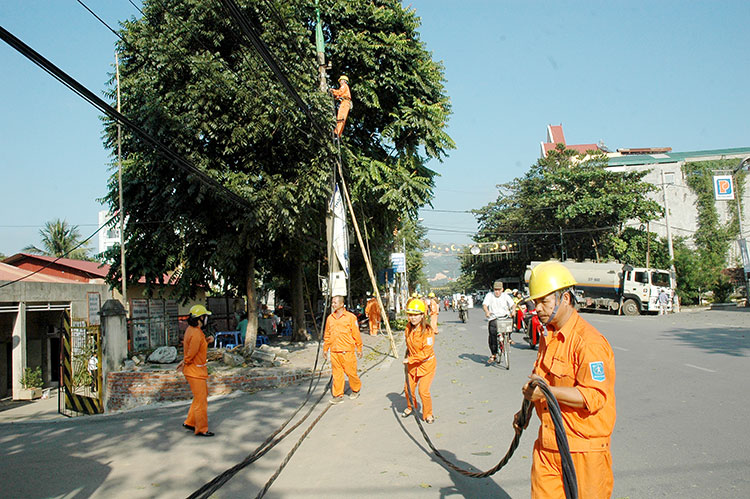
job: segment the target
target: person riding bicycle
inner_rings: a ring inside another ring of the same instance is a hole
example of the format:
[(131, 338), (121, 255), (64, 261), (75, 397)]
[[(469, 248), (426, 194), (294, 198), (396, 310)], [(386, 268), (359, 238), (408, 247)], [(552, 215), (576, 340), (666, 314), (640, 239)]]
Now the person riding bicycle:
[[(501, 332), (510, 334), (512, 326), (512, 322), (511, 318), (516, 306), (509, 294), (503, 292), (504, 287), (502, 282), (498, 280), (493, 283), (493, 292), (487, 294), (483, 301), (483, 308), (486, 318), (489, 319), (488, 330), (489, 336), (488, 341), (491, 354), (487, 362), (492, 363), (498, 359), (498, 325), (502, 328)], [(509, 344), (513, 343), (509, 337)]]

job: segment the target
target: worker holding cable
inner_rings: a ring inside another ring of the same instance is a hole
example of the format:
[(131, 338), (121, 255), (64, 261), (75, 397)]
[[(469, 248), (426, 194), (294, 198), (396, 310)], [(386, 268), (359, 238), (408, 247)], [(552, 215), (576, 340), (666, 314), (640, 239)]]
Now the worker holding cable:
[(434, 333), (427, 318), (427, 308), (423, 300), (419, 298), (413, 298), (407, 303), (406, 310), (408, 321), (405, 330), (405, 340), (407, 347), (404, 362), (407, 369), (408, 385), (404, 387), (407, 398), (407, 407), (402, 413), (402, 417), (408, 417), (417, 408), (416, 395), (417, 389), (422, 403), (422, 420), (431, 425), (435, 420), (432, 410), (432, 401), (430, 391), (430, 387), (434, 377), (436, 368), (436, 361), (434, 351)]
[[(610, 439), (616, 419), (615, 394), (615, 363), (612, 348), (602, 334), (582, 318), (575, 310), (573, 290), (576, 282), (569, 270), (558, 262), (545, 262), (532, 269), (529, 282), (529, 297), (534, 300), (539, 319), (545, 325), (546, 333), (540, 342), (538, 355), (530, 379), (545, 379), (559, 404), (572, 459), (577, 476), (579, 499), (594, 499), (609, 498), (614, 490), (610, 448)], [(531, 479), (531, 498), (559, 498), (565, 496), (563, 485), (561, 459), (555, 436), (553, 423), (545, 397), (540, 389), (529, 382), (522, 389), (524, 397), (533, 403), (541, 422), (538, 438), (534, 446)], [(519, 411), (513, 424), (518, 425)]]
[(326, 359), (330, 358), (333, 379), (331, 404), (337, 404), (343, 402), (345, 376), (348, 377), (351, 391), (349, 398), (354, 400), (359, 396), (361, 388), (361, 381), (357, 373), (357, 357), (362, 358), (363, 343), (360, 334), (356, 316), (345, 309), (344, 296), (334, 296), (331, 303), (332, 313), (327, 317), (325, 325), (323, 351)]

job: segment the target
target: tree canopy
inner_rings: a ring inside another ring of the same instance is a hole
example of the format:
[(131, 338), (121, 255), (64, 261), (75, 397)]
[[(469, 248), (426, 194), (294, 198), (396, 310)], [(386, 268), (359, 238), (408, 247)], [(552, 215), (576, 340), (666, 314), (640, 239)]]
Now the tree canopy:
[[(124, 23), (118, 45), (123, 114), (245, 201), (240, 203), (202, 181), (201, 176), (181, 170), (130, 131), (123, 130), (125, 237), (129, 279), (145, 276), (149, 282), (157, 282), (166, 273), (174, 271), (182, 297), (191, 296), (198, 287), (211, 286), (249, 296), (248, 306), (253, 308), (255, 271), (261, 269), (294, 276), (299, 289), (303, 271), (315, 282), (316, 265), (324, 258), (325, 236), (324, 217), (336, 152), (331, 141), (315, 133), (315, 127), (280, 84), (220, 5), (197, 0), (145, 0), (142, 17)], [(424, 166), (431, 157), (440, 160), (454, 144), (444, 131), (450, 108), (444, 89), (442, 66), (434, 62), (418, 36), (419, 18), (396, 1), (322, 0), (320, 5), (334, 77), (345, 72), (350, 78), (354, 104), (343, 137), (341, 154), (355, 209), (367, 224), (370, 246), (382, 251), (392, 240), (401, 218), (415, 218), (417, 209), (431, 200), (434, 172)], [(313, 30), (314, 0), (287, 1), (247, 0), (239, 4), (320, 127), (333, 130), (333, 100), (319, 89)], [(116, 151), (117, 125), (106, 122), (106, 146)], [(114, 208), (117, 204), (117, 182), (113, 175), (107, 199)], [(119, 280), (119, 265), (111, 266), (110, 280)], [(119, 263), (119, 255), (115, 248), (107, 256)]]
[[(632, 220), (646, 222), (654, 219), (662, 213), (658, 203), (647, 198), (647, 194), (657, 189), (642, 180), (647, 172), (614, 172), (606, 169), (608, 159), (603, 153), (579, 154), (558, 144), (557, 148), (536, 162), (525, 175), (498, 186), (499, 194), (497, 200), (476, 211), (480, 228), (475, 238), (477, 242), (502, 240), (516, 243), (521, 250), (500, 261), (489, 263), (468, 256), (463, 259), (463, 271), (473, 275), (476, 285), (485, 286), (495, 278), (504, 275), (520, 276), (530, 260), (546, 260), (551, 258), (572, 259), (620, 260), (624, 263), (645, 264), (645, 235), (643, 231), (624, 227), (625, 222)], [(657, 238), (651, 234), (653, 245)]]

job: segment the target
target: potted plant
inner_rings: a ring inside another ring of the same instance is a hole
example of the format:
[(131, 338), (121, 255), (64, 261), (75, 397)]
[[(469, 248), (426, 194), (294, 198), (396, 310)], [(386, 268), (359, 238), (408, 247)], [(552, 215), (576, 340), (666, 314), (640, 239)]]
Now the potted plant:
[(21, 380), (23, 387), (20, 391), (18, 399), (23, 400), (31, 400), (39, 398), (42, 396), (42, 390), (43, 384), (41, 368), (37, 367), (34, 369), (27, 367), (25, 370)]

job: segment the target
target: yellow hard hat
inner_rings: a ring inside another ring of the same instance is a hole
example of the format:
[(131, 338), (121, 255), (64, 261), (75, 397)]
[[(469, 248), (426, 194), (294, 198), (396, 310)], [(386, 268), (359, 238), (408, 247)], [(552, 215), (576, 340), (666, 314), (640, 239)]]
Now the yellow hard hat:
[(415, 292), (412, 294), (412, 298), (417, 298), (419, 296), (417, 292)]
[(436, 297), (435, 296), (434, 292), (430, 292), (428, 295), (428, 297), (432, 298)]
[(347, 83), (349, 82), (349, 78), (345, 75), (341, 75), (338, 80), (338, 81), (342, 81), (342, 80), (347, 82)]
[(406, 313), (410, 315), (426, 314), (426, 308), (425, 303), (421, 300), (417, 298), (412, 298), (407, 304), (406, 309)]
[(543, 297), (555, 291), (567, 288), (577, 284), (572, 274), (565, 266), (560, 263), (551, 261), (542, 263), (532, 269), (529, 281), (529, 298), (535, 300)]
[(199, 317), (205, 315), (212, 315), (212, 312), (208, 311), (205, 306), (201, 305), (194, 305), (190, 310), (190, 315), (193, 317)]

